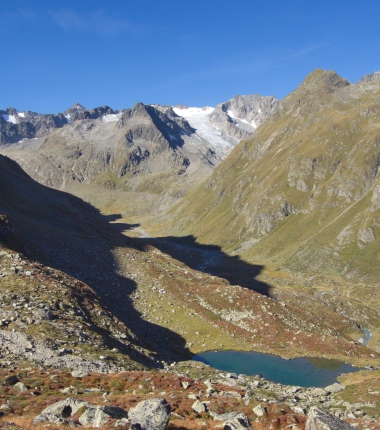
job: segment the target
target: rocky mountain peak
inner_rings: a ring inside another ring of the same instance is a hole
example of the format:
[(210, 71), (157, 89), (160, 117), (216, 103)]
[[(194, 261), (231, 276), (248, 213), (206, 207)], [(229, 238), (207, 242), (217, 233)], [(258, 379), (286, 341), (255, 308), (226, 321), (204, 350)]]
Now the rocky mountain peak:
[(380, 79), (380, 70), (377, 71), (371, 74), (368, 74), (362, 77), (359, 82), (361, 83), (366, 82), (370, 82), (375, 80)]
[(350, 82), (346, 79), (340, 76), (334, 71), (328, 71), (321, 69), (316, 69), (310, 73), (296, 90), (296, 92), (309, 91), (320, 91), (324, 93), (332, 93), (339, 89), (344, 87), (350, 85)]

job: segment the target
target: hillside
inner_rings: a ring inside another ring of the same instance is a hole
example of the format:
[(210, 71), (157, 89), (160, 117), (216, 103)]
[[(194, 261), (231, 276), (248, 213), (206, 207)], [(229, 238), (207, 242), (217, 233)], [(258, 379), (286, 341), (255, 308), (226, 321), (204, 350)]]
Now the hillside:
[(352, 84), (332, 72), (316, 70), (292, 93), (280, 102), (273, 116), (257, 130), (252, 139), (241, 142), (224, 162), (219, 165), (208, 179), (171, 211), (171, 222), (181, 234), (190, 231), (203, 242), (217, 244), (229, 252), (241, 255), (250, 260), (272, 261), (276, 265), (286, 267), (294, 271), (317, 273), (323, 269), (324, 274), (333, 276), (339, 274), (356, 279), (365, 275), (374, 280), (379, 278), (379, 267), (370, 263), (379, 256), (376, 238), (378, 234), (379, 184), (378, 176), (380, 131), (379, 124), (380, 107), (378, 103), (380, 80)]

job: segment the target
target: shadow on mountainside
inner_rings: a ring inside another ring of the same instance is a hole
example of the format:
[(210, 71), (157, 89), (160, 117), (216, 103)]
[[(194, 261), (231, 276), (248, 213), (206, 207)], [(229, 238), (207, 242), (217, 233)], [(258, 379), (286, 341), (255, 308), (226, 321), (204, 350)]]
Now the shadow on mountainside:
[[(142, 346), (154, 352), (158, 351), (161, 359), (171, 360), (178, 359), (178, 350), (184, 359), (186, 353), (183, 349), (185, 341), (181, 336), (171, 330), (144, 320), (139, 312), (135, 309), (131, 296), (136, 290), (136, 284), (134, 280), (118, 273), (118, 264), (113, 253), (116, 246), (126, 249), (126, 268), (133, 272), (133, 253), (144, 248), (140, 244), (118, 232), (100, 212), (89, 204), (70, 194), (43, 186), (31, 178), (13, 161), (6, 157), (0, 155), (0, 219), (6, 219), (6, 226), (0, 226), (0, 240), (13, 249), (45, 265), (62, 271), (89, 285), (102, 300), (103, 304), (138, 337)], [(137, 352), (131, 358), (147, 365), (147, 358)], [(170, 351), (168, 339), (172, 345), (177, 345), (177, 349)]]
[(231, 284), (240, 286), (257, 292), (263, 295), (270, 297), (271, 286), (256, 279), (261, 272), (264, 266), (246, 263), (237, 256), (230, 256), (223, 252), (219, 246), (198, 244), (194, 236), (190, 235), (185, 237), (167, 237), (156, 239), (147, 238), (139, 239), (144, 243), (148, 243), (158, 248), (159, 250), (184, 263), (192, 269), (199, 270), (205, 273), (225, 279)]
[[(209, 245), (199, 244), (194, 236), (190, 235), (183, 237), (176, 237), (172, 236), (155, 238), (147, 236), (134, 238), (135, 242), (144, 245), (148, 244), (157, 248), (162, 252), (168, 254), (173, 258), (182, 262), (192, 269), (198, 270), (211, 275), (226, 279), (231, 284), (240, 286), (257, 292), (270, 298), (271, 286), (256, 279), (261, 272), (264, 266), (260, 265), (250, 264), (244, 261), (238, 256), (230, 256), (222, 251), (221, 247), (214, 245)], [(113, 221), (112, 226), (120, 233), (128, 235), (128, 231), (138, 228), (139, 224), (116, 223), (118, 215), (114, 215), (109, 218)]]

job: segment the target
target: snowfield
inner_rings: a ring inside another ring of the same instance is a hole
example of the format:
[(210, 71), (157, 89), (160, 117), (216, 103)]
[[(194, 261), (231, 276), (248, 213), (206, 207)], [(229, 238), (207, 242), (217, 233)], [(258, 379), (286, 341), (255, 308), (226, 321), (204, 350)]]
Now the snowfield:
[(177, 107), (173, 109), (176, 114), (186, 119), (192, 128), (196, 130), (197, 137), (201, 140), (206, 140), (210, 144), (215, 147), (229, 151), (235, 146), (227, 141), (222, 137), (222, 133), (219, 131), (208, 122), (208, 118), (210, 114), (214, 111), (214, 108), (208, 106), (201, 108), (193, 107), (185, 108), (181, 108)]
[(15, 124), (17, 124), (17, 120), (15, 116), (14, 115), (10, 115), (4, 114), (2, 115), (5, 121)]

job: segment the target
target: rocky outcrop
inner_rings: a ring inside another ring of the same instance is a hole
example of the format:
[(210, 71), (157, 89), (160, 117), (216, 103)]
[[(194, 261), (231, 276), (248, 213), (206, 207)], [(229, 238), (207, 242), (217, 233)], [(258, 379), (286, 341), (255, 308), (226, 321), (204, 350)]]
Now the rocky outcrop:
[(247, 137), (253, 133), (257, 127), (263, 123), (269, 118), (279, 102), (273, 95), (268, 97), (255, 94), (252, 95), (238, 95), (227, 101), (217, 105), (208, 120), (215, 128), (221, 132), (224, 138), (234, 144)]
[(322, 411), (315, 407), (311, 407), (306, 424), (306, 430), (352, 430), (356, 428), (345, 422), (333, 416)]

